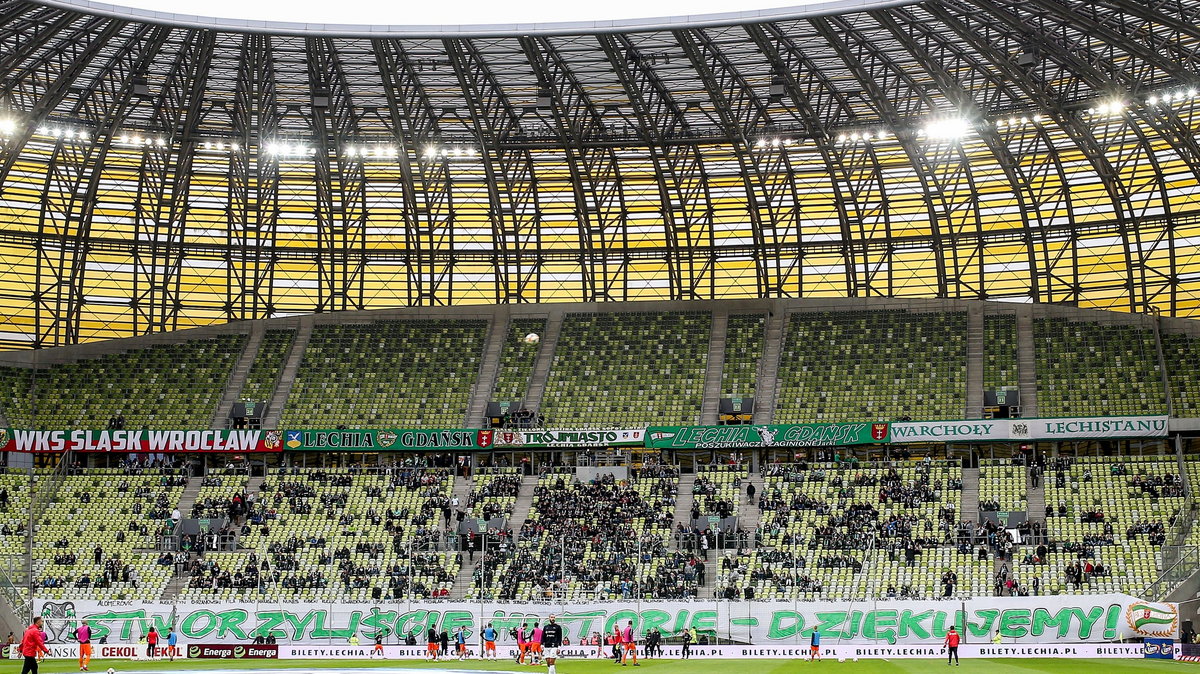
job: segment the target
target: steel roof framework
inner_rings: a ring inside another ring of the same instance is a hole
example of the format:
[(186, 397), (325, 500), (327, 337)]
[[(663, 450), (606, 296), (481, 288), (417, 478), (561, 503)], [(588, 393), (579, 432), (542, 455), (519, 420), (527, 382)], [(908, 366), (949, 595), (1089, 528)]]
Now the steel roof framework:
[[(253, 33), (141, 22), (12, 0), (0, 4), (0, 106), (14, 128), (0, 139), (0, 269), (0, 296), (12, 309), (0, 323), (0, 344), (38, 347), (300, 312), (472, 303), (827, 296), (926, 296), (1025, 300), (1188, 316), (1200, 312), (1199, 154), (1195, 94), (1152, 105), (1148, 97), (1197, 87), (1200, 1), (945, 0), (733, 25), (683, 25), (639, 32), (389, 37)], [(971, 132), (961, 140), (932, 137), (925, 126), (949, 118), (966, 118)], [(1096, 105), (1118, 97), (1128, 104), (1119, 114), (1097, 114)], [(270, 149), (304, 147), (297, 157)]]

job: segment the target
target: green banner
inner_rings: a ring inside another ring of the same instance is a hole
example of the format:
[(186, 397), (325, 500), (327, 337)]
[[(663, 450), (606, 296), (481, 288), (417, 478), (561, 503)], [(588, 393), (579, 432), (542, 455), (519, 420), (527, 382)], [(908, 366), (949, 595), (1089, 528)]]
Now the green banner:
[(653, 448), (700, 449), (776, 447), (805, 447), (885, 443), (889, 441), (889, 423), (816, 423), (781, 425), (680, 426), (650, 427), (646, 434), (646, 445)]
[(421, 450), (444, 451), (489, 449), (492, 445), (494, 431), (473, 429), (358, 429), (354, 430), (307, 429), (285, 431), (284, 449), (295, 451), (402, 451)]

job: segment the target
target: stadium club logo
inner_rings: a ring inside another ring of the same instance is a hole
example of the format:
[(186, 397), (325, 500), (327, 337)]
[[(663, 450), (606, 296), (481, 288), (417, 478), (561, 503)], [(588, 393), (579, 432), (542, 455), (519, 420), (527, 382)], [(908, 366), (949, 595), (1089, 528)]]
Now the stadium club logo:
[(377, 438), (380, 448), (390, 448), (396, 441), (398, 437), (396, 433), (385, 430), (377, 431)]
[[(281, 438), (278, 430), (269, 430), (264, 433), (263, 446), (269, 450), (275, 450), (281, 448)], [(1, 441), (0, 445), (4, 444)]]
[(482, 448), (486, 448), (491, 446), (493, 442), (494, 434), (493, 430), (479, 430), (476, 435), (476, 445)]
[(1131, 604), (1126, 611), (1126, 622), (1135, 633), (1145, 636), (1170, 636), (1175, 633), (1178, 617), (1177, 607), (1171, 605), (1139, 601)]
[(300, 431), (286, 431), (286, 446), (290, 449), (297, 449), (303, 445), (302, 434)]

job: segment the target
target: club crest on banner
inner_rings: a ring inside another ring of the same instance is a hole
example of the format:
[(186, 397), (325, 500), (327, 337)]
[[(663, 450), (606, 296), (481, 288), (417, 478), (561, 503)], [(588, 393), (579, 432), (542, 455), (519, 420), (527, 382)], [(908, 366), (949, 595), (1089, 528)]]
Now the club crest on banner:
[(1175, 633), (1178, 622), (1178, 612), (1175, 606), (1167, 604), (1140, 601), (1131, 604), (1126, 611), (1126, 622), (1135, 633), (1146, 636), (1169, 636)]

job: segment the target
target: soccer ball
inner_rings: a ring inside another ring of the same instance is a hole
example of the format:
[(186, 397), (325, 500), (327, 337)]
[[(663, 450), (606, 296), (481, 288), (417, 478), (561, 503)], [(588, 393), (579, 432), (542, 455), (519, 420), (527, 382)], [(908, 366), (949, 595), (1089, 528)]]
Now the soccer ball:
[(116, 674), (116, 670), (113, 668), (111, 667), (107, 669), (107, 674)]
[(838, 660), (839, 663), (844, 663), (846, 662), (846, 658), (844, 657), (839, 657)]
[(537, 344), (540, 340), (540, 336), (535, 333), (528, 333), (524, 338), (524, 342), (527, 344)]

